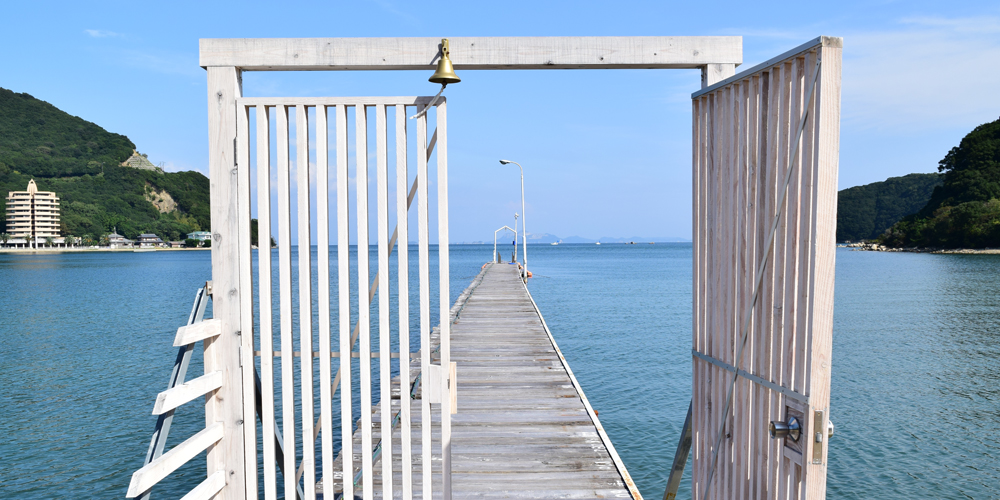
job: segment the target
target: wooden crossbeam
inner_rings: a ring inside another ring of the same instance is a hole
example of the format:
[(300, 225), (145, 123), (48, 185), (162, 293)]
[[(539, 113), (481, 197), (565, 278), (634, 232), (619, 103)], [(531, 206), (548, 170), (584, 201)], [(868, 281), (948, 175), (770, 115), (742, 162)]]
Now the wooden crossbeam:
[[(641, 69), (698, 68), (713, 64), (742, 64), (742, 36), (646, 36), (639, 37), (449, 37), (450, 57), (456, 70), (563, 69)], [(440, 53), (441, 38), (328, 38), (200, 39), (200, 63), (201, 67), (235, 67), (247, 71), (328, 70), (432, 70)]]

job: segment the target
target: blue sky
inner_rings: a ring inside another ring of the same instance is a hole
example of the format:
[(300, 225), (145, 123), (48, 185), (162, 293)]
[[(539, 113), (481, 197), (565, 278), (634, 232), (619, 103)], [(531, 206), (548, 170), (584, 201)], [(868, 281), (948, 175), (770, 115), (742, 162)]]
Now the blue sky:
[[(164, 162), (167, 170), (198, 170), (207, 174), (206, 74), (198, 65), (198, 38), (223, 37), (743, 35), (745, 68), (822, 34), (845, 38), (840, 179), (841, 189), (913, 172), (935, 172), (937, 161), (973, 127), (1000, 117), (1000, 5), (994, 2), (713, 2), (402, 2), (379, 0), (350, 2), (5, 2), (0, 42), (0, 87), (30, 94), (129, 138), (156, 163)], [(487, 240), (521, 208), (516, 166), (500, 167), (497, 158), (517, 159), (525, 167), (529, 231), (589, 237), (670, 236), (690, 238), (690, 93), (699, 87), (697, 70), (461, 71), (462, 83), (448, 88), (452, 241)], [(422, 72), (254, 73), (244, 76), (245, 95), (429, 95), (437, 91)]]

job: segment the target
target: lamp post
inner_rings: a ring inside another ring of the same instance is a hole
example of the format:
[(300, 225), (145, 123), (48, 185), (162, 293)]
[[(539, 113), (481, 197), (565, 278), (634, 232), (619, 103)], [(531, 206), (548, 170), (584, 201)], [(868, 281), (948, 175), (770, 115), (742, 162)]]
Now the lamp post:
[(515, 238), (513, 243), (514, 243), (513, 261), (516, 262), (517, 260), (517, 240), (518, 220), (519, 214), (515, 212), (514, 217), (515, 224), (514, 229), (514, 234)]
[(500, 159), (500, 163), (504, 165), (511, 163), (516, 164), (519, 168), (521, 175), (521, 194), (522, 202), (521, 223), (523, 238), (523, 250), (522, 254), (524, 262), (524, 267), (523, 274), (525, 282), (527, 281), (527, 273), (528, 273), (526, 249), (527, 244), (526, 227), (526, 219), (525, 206), (524, 191), (523, 168), (520, 164), (514, 161)]

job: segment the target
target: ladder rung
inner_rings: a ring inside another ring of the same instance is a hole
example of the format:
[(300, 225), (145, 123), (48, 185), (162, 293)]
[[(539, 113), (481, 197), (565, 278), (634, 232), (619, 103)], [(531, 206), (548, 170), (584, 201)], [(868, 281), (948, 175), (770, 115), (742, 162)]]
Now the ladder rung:
[(176, 408), (198, 397), (206, 394), (221, 387), (223, 383), (223, 376), (221, 371), (214, 371), (189, 381), (183, 384), (159, 393), (156, 400), (152, 414), (159, 415)]
[(217, 319), (211, 319), (178, 328), (174, 343), (175, 347), (187, 345), (198, 341), (217, 336), (221, 334), (221, 320)]
[(209, 477), (180, 500), (209, 500), (226, 485), (225, 472), (221, 470), (216, 472)]
[(220, 441), (223, 436), (224, 430), (222, 422), (217, 422), (172, 448), (171, 450), (134, 473), (125, 498), (135, 498), (151, 488), (167, 476), (182, 466), (210, 446)]

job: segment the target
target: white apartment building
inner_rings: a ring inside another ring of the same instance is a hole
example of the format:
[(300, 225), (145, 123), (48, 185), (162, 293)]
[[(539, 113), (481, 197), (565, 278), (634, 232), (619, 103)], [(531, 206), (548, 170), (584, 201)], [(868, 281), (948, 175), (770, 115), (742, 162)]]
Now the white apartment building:
[(6, 215), (7, 233), (13, 238), (22, 238), (28, 242), (36, 244), (44, 241), (47, 237), (60, 238), (60, 214), (59, 199), (54, 192), (39, 191), (33, 179), (28, 182), (27, 191), (9, 191), (6, 200)]

